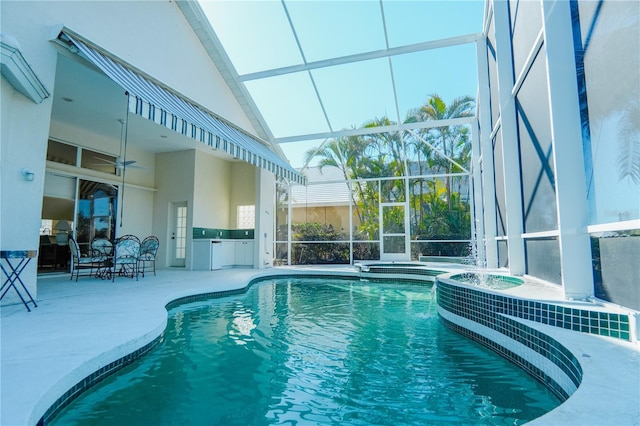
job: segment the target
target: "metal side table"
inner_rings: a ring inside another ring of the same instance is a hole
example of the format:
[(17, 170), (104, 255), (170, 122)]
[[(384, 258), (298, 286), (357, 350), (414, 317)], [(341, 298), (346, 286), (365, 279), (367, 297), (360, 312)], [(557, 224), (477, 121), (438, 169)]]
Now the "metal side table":
[[(10, 288), (14, 289), (29, 312), (31, 311), (28, 305), (29, 302), (33, 303), (34, 307), (37, 307), (37, 304), (26, 287), (20, 276), (21, 273), (33, 258), (37, 257), (37, 250), (2, 250), (0, 253), (0, 267), (3, 273), (4, 280), (0, 289), (0, 301), (6, 295)], [(24, 291), (28, 297), (29, 301), (25, 300), (21, 291)], [(19, 283), (22, 289), (15, 285)]]

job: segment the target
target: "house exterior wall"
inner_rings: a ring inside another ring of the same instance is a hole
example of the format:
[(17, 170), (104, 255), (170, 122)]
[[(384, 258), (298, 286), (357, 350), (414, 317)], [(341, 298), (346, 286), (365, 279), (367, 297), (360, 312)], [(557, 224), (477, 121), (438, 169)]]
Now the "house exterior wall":
[[(51, 112), (51, 97), (38, 105), (16, 91), (3, 77), (0, 83), (1, 89), (0, 104), (1, 108), (0, 161), (2, 165), (0, 172), (0, 250), (37, 250), (38, 244), (45, 166), (46, 142), (49, 130), (49, 119)], [(3, 33), (10, 33), (18, 39), (23, 55), (48, 91), (53, 89), (56, 54), (53, 48), (44, 52), (37, 40), (46, 38), (47, 31), (43, 28), (20, 28), (15, 25), (18, 19), (11, 20), (3, 1), (1, 5), (0, 22)], [(36, 281), (37, 263), (34, 259), (27, 266), (20, 277), (34, 298), (37, 297)], [(21, 171), (25, 167), (35, 172), (34, 180), (30, 182), (23, 179)], [(2, 303), (20, 302), (17, 295), (8, 291)]]
[[(143, 1), (112, 2), (76, 1), (8, 1), (0, 2), (1, 32), (13, 36), (18, 42), (22, 54), (51, 96), (38, 105), (16, 91), (5, 78), (1, 78), (1, 140), (0, 249), (5, 250), (38, 249), (45, 169), (59, 167), (46, 162), (47, 140), (51, 138), (90, 148), (101, 147), (103, 152), (113, 152), (119, 141), (105, 139), (72, 126), (51, 121), (53, 100), (56, 95), (56, 71), (60, 55), (70, 55), (50, 40), (55, 34), (52, 30), (63, 25), (112, 55), (122, 60), (214, 113), (255, 134), (248, 119), (175, 2)], [(130, 171), (126, 173), (127, 186), (124, 207), (129, 216), (117, 233), (154, 234), (167, 241), (168, 201), (179, 199), (188, 202), (190, 215), (194, 212), (194, 154), (158, 154), (131, 147), (131, 152), (147, 172)], [(22, 272), (22, 279), (32, 294), (37, 297), (37, 271), (35, 260)], [(24, 180), (20, 171), (25, 167), (35, 171), (35, 179), (30, 182)], [(167, 244), (161, 244), (159, 267), (168, 262)], [(9, 293), (2, 303), (13, 303), (18, 299)], [(204, 197), (206, 207), (208, 196), (198, 192), (195, 197)]]

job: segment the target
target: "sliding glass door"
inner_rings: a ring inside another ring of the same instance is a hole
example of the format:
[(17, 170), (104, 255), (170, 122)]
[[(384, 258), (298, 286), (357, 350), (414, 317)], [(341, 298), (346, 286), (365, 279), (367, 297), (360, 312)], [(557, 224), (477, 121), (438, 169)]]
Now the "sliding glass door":
[(118, 188), (114, 185), (103, 183), (90, 181), (81, 179), (79, 183), (79, 188), (77, 206), (75, 237), (82, 252), (87, 252), (90, 246), (91, 241), (95, 238), (103, 238), (114, 240), (115, 236)]

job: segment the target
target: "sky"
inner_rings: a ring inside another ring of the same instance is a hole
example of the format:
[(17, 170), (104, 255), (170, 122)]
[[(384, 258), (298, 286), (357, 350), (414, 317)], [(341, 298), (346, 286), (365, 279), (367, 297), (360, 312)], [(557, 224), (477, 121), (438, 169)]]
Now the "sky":
[[(226, 1), (200, 0), (203, 9), (209, 18), (217, 35), (276, 140), (359, 127), (369, 120), (385, 117), (396, 122), (405, 120), (409, 109), (421, 106), (431, 94), (437, 93), (448, 103), (460, 96), (475, 96), (477, 89), (476, 49), (474, 43), (397, 55), (389, 58), (377, 58), (279, 75), (263, 76), (252, 74), (269, 70), (382, 50), (481, 32), (484, 4), (483, 0), (447, 1), (358, 0), (354, 1), (325, 0), (321, 1), (299, 0)], [(304, 142), (281, 143), (281, 147), (294, 167), (303, 167), (305, 151), (321, 144), (324, 139), (307, 138)]]

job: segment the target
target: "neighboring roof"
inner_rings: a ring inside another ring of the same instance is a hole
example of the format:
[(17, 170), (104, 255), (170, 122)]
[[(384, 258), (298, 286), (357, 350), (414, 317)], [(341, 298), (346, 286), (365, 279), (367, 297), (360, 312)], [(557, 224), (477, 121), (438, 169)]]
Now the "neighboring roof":
[(335, 167), (329, 166), (324, 166), (321, 171), (318, 167), (313, 167), (301, 170), (301, 174), (305, 175), (307, 179), (307, 186), (293, 185), (291, 189), (291, 198), (293, 207), (306, 207), (329, 206), (344, 206), (349, 204), (350, 200), (350, 192), (341, 170)]

